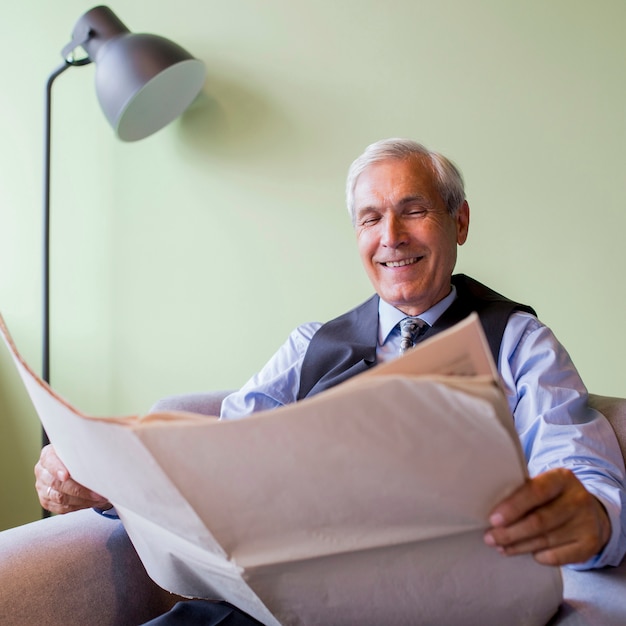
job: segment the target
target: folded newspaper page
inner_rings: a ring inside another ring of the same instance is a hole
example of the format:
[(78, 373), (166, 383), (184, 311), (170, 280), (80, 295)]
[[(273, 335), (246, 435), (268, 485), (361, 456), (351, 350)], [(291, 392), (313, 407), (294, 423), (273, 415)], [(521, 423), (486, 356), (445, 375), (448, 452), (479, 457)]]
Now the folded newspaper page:
[(563, 594), (560, 570), (539, 565), (529, 556), (503, 557), (482, 541), (490, 509), (526, 479), (525, 463), (478, 319), (474, 317), (418, 346), (407, 355), (295, 405), (233, 421), (175, 412), (123, 417), (93, 417), (79, 412), (37, 377), (20, 356), (0, 317), (0, 328), (48, 436), (75, 479), (113, 502), (149, 575), (163, 588), (187, 597), (228, 600), (267, 626), (437, 624), (523, 625), (545, 624), (558, 608)]

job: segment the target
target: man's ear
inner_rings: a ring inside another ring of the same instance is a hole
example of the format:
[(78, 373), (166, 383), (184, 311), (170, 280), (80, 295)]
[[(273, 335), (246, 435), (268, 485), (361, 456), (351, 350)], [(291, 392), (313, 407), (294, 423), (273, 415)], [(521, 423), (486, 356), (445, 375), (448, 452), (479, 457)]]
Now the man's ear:
[(470, 216), (470, 211), (468, 202), (465, 200), (457, 212), (455, 217), (457, 230), (457, 245), (463, 245), (467, 239), (468, 235)]

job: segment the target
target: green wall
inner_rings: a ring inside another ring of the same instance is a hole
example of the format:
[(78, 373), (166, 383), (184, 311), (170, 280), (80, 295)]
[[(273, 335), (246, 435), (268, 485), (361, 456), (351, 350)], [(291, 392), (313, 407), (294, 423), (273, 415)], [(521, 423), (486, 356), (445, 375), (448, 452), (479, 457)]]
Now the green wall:
[[(369, 142), (388, 136), (410, 136), (452, 157), (465, 173), (472, 217), (469, 241), (462, 250), (458, 268), (533, 306), (568, 347), (590, 389), (599, 394), (626, 395), (623, 361), (626, 337), (622, 329), (626, 297), (620, 283), (626, 215), (625, 39), (626, 5), (622, 0), (531, 0), (525, 3), (511, 0), (315, 0), (189, 0), (173, 3), (122, 0), (110, 5), (131, 30), (159, 33), (179, 42), (208, 65), (204, 93), (184, 117), (142, 143), (124, 144), (115, 139), (96, 104), (92, 66), (68, 70), (55, 83), (53, 120), (52, 381), (59, 392), (87, 413), (143, 413), (160, 395), (237, 386), (262, 365), (295, 324), (314, 319), (325, 320), (364, 299), (371, 292), (358, 261), (343, 199), (344, 176), (350, 162)], [(24, 0), (3, 10), (0, 43), (3, 85), (0, 94), (0, 309), (21, 351), (35, 368), (39, 368), (41, 167), (43, 88), (77, 19), (94, 4), (77, 1)], [(39, 426), (3, 347), (0, 351), (0, 528), (33, 520), (40, 514), (32, 486), (32, 467), (38, 455)], [(255, 324), (247, 337), (237, 331), (251, 320)]]

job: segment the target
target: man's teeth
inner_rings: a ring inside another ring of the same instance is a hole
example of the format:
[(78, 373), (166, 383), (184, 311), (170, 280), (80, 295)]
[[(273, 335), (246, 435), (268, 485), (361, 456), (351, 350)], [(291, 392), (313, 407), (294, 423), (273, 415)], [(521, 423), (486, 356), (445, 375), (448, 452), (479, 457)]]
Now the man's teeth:
[(407, 259), (399, 261), (389, 262), (388, 262), (384, 264), (388, 267), (400, 267), (416, 263), (418, 259), (416, 258), (410, 258), (412, 259)]

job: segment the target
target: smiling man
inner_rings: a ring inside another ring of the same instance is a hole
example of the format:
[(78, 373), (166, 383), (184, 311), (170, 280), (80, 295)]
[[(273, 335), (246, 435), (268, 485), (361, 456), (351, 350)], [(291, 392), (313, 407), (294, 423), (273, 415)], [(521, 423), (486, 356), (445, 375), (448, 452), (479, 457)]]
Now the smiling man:
[(353, 215), (361, 261), (377, 293), (384, 301), (411, 316), (416, 316), (427, 310), (450, 293), (451, 288), (450, 279), (457, 259), (457, 246), (466, 242), (469, 225), (469, 207), (465, 199), (452, 212), (448, 210), (437, 188), (433, 170), (427, 157), (414, 156), (406, 159), (387, 160), (370, 165), (356, 180), (352, 197)]
[[(492, 511), (484, 542), (506, 555), (532, 553), (537, 561), (549, 565), (575, 564), (582, 569), (620, 564), (626, 550), (626, 535), (623, 528), (624, 464), (615, 436), (607, 420), (587, 406), (587, 392), (565, 349), (530, 307), (514, 302), (465, 275), (453, 275), (458, 247), (467, 241), (470, 212), (460, 171), (445, 157), (409, 140), (391, 139), (372, 144), (350, 167), (347, 184), (347, 202), (355, 230), (360, 257), (376, 293), (363, 304), (326, 324), (312, 323), (299, 326), (267, 364), (242, 389), (223, 400), (221, 419), (238, 419), (258, 411), (275, 408), (314, 395), (380, 363), (397, 357), (404, 340), (414, 342), (442, 331), (476, 310), (482, 323), (504, 387), (510, 409), (532, 477)], [(51, 447), (46, 447), (36, 468), (38, 493), (43, 507), (57, 513), (91, 506), (104, 507), (102, 500), (73, 481)], [(403, 326), (420, 331), (422, 337), (403, 337)]]
[(232, 419), (314, 395), (400, 353), (402, 319), (419, 315), (423, 338), (448, 328), (474, 311), (478, 312), (498, 367), (532, 478), (493, 510), (485, 542), (506, 555), (532, 553), (539, 562), (552, 565), (575, 564), (583, 568), (617, 565), (626, 551), (626, 541), (621, 522), (624, 497), (624, 465), (614, 433), (603, 416), (587, 407), (587, 392), (565, 349), (528, 306), (513, 302), (467, 276), (453, 275), (458, 247), (468, 239), (470, 212), (461, 174), (452, 161), (410, 140), (390, 139), (371, 144), (349, 169), (346, 194), (360, 257), (377, 295), (353, 310), (325, 324), (306, 324), (296, 329), (275, 356), (240, 391), (228, 397), (222, 405), (222, 419)]

